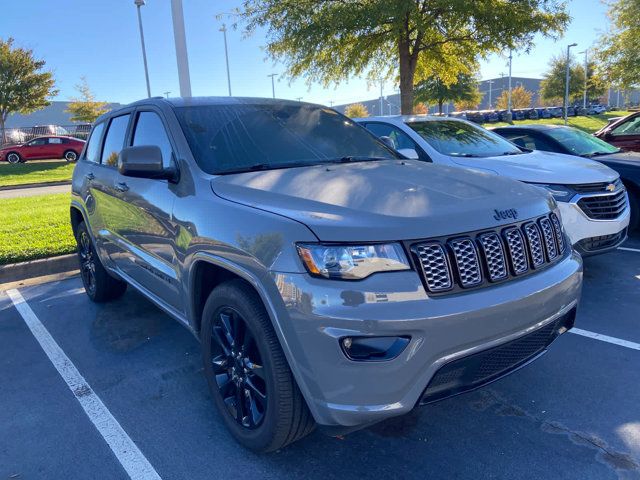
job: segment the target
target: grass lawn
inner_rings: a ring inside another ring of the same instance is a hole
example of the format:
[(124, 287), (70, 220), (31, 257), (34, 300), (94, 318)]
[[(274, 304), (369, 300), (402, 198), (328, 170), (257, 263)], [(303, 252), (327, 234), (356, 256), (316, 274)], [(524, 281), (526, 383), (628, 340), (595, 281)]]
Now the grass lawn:
[(69, 216), (70, 194), (55, 194), (5, 199), (0, 200), (0, 265), (75, 252), (75, 243), (70, 224)]
[(21, 164), (10, 164), (4, 161), (0, 165), (0, 186), (8, 186), (48, 182), (70, 181), (75, 164), (64, 161), (58, 162), (32, 162)]
[[(568, 125), (585, 131), (589, 133), (593, 133), (608, 124), (608, 119), (616, 117), (621, 117), (631, 113), (626, 111), (610, 111), (600, 115), (568, 117)], [(513, 125), (536, 124), (554, 124), (563, 125), (565, 121), (561, 118), (552, 118), (550, 119), (528, 120), (514, 121)], [(483, 126), (489, 128), (495, 126), (505, 126), (509, 124), (502, 122), (489, 124), (483, 124)]]

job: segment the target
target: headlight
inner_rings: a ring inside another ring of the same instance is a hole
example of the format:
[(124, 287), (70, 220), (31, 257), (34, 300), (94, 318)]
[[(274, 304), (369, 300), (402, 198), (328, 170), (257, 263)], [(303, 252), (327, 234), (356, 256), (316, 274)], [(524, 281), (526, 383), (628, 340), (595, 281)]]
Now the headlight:
[(530, 185), (536, 186), (544, 189), (552, 195), (557, 201), (566, 202), (570, 201), (575, 194), (573, 190), (563, 185), (549, 184), (543, 184), (531, 183)]
[(365, 278), (374, 273), (389, 271), (407, 270), (411, 268), (402, 247), (397, 242), (388, 244), (360, 245), (313, 244), (297, 244), (298, 252), (309, 273), (316, 276), (346, 280), (357, 280)]

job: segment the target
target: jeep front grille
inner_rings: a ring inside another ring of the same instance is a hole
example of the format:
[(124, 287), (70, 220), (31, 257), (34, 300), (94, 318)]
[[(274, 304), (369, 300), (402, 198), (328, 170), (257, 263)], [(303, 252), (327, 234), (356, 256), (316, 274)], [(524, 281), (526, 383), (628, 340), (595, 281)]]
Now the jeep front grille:
[(484, 286), (524, 275), (545, 267), (558, 260), (566, 251), (566, 243), (559, 219), (554, 213), (549, 215), (511, 225), (492, 231), (480, 231), (458, 236), (433, 239), (418, 242), (410, 245), (414, 260), (419, 267), (427, 291), (432, 294), (440, 294)]

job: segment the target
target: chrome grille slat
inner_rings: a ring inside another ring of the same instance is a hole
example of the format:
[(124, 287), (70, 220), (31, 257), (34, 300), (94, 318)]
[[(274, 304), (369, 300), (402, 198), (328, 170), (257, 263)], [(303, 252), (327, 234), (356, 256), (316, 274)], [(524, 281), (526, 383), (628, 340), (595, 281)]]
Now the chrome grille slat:
[(455, 239), (448, 242), (454, 256), (456, 268), (461, 285), (466, 288), (478, 285), (482, 282), (482, 276), (480, 264), (475, 246), (471, 239), (466, 238)]
[(546, 217), (545, 217), (538, 220), (544, 241), (545, 245), (545, 248), (548, 258), (550, 261), (556, 258), (558, 254), (555, 242), (555, 237), (550, 220)]
[(484, 255), (487, 266), (487, 270), (490, 281), (496, 281), (501, 280), (507, 277), (508, 273), (504, 249), (500, 237), (495, 233), (492, 232), (479, 235), (478, 240)]
[(509, 227), (504, 230), (504, 234), (514, 274), (517, 275), (527, 272), (529, 268), (528, 265), (527, 256), (522, 235), (517, 227)]
[(536, 224), (532, 222), (528, 222), (522, 226), (527, 239), (533, 267), (536, 268), (544, 264), (545, 260), (541, 236), (538, 228)]
[(453, 283), (446, 253), (442, 245), (436, 242), (432, 242), (416, 246), (416, 249), (427, 285), (428, 289), (432, 292), (440, 292), (448, 290), (453, 286)]
[(486, 285), (490, 282), (501, 282), (528, 274), (545, 267), (561, 258), (571, 247), (566, 242), (560, 220), (557, 215), (551, 213), (544, 216), (499, 227), (492, 231), (482, 231), (469, 233), (458, 236), (433, 238), (414, 243), (409, 246), (416, 264), (419, 264), (426, 291), (430, 294), (441, 295), (459, 292), (465, 289), (478, 288)]
[(559, 219), (555, 213), (551, 213), (550, 217), (553, 228), (558, 246), (558, 250), (560, 255), (564, 254), (565, 246), (564, 237)]
[(622, 188), (621, 189), (608, 195), (602, 195), (586, 196), (580, 199), (577, 204), (588, 217), (593, 219), (600, 220), (613, 219), (618, 217), (627, 207), (626, 189)]

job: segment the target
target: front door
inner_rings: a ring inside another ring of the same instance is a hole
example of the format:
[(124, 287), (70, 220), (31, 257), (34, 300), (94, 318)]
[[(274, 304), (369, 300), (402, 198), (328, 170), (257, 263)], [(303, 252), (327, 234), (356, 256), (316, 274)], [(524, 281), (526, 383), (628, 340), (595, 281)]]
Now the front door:
[(636, 151), (640, 151), (640, 114), (639, 114), (618, 125), (609, 132), (606, 138), (606, 140), (616, 146), (625, 150)]
[(46, 154), (47, 144), (47, 139), (42, 137), (41, 138), (37, 138), (27, 142), (21, 150), (21, 154), (25, 160), (28, 160), (45, 158)]
[[(127, 215), (121, 215), (112, 227), (121, 247), (121, 251), (115, 260), (119, 268), (129, 277), (166, 304), (180, 314), (184, 313), (176, 259), (173, 246), (177, 233), (172, 211), (175, 198), (174, 185), (166, 180), (126, 177), (117, 173), (116, 194), (119, 207)], [(160, 113), (152, 110), (139, 110), (135, 116), (131, 135), (127, 145), (133, 146), (152, 145), (158, 146), (162, 152), (164, 166), (169, 167), (173, 161), (173, 149)]]

